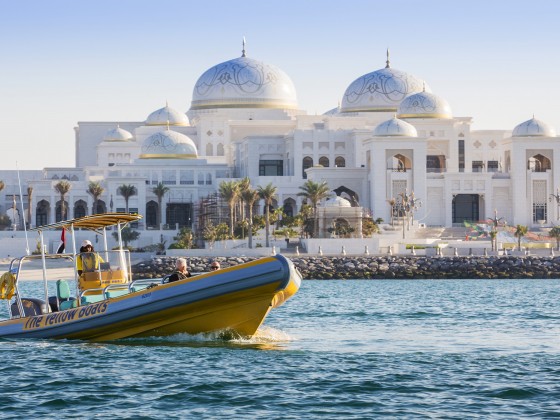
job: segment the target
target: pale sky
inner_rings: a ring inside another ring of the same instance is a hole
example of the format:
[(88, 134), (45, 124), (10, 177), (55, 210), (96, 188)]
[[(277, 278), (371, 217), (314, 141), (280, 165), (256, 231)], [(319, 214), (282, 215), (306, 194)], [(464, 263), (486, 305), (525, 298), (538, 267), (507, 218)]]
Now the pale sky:
[(49, 167), (72, 167), (75, 163), (74, 128), (78, 121), (142, 121), (153, 111), (164, 106), (166, 101), (174, 108), (186, 112), (189, 107), (195, 82), (202, 73), (214, 65), (240, 56), (243, 35), (247, 40), (247, 56), (278, 66), (291, 77), (296, 87), (300, 108), (311, 114), (320, 114), (336, 106), (350, 83), (362, 75), (384, 67), (386, 48), (391, 50), (391, 66), (426, 80), (433, 92), (449, 102), (455, 116), (474, 117), (473, 129), (510, 129), (534, 115), (560, 131), (560, 111), (555, 98), (560, 98), (559, 2), (554, 0), (494, 1), (345, 0), (222, 1), (146, 0), (0, 0), (0, 126), (1, 132), (0, 169), (34, 169)]

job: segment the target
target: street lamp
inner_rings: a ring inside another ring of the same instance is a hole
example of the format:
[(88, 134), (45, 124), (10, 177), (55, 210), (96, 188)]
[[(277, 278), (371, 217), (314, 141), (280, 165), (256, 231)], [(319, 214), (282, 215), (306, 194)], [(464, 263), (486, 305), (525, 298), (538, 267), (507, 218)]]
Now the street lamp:
[(401, 198), (401, 203), (403, 215), (403, 221), (402, 219), (403, 229), (403, 239), (405, 239), (405, 220), (407, 216), (410, 197), (406, 192), (404, 192), (399, 194)]
[(491, 241), (492, 239), (492, 251), (497, 250), (497, 237), (498, 227), (500, 223), (504, 218), (502, 217), (498, 218), (497, 209), (495, 209), (494, 214), (494, 218), (492, 218), (488, 220), (492, 222)]
[(418, 210), (419, 207), (421, 207), (421, 201), (414, 196), (414, 192), (409, 193), (408, 195), (406, 191), (398, 195), (401, 197), (401, 202), (403, 214), (403, 239), (405, 239), (405, 219), (406, 219), (407, 230), (411, 229), (410, 228), (410, 214), (413, 218), (413, 213)]

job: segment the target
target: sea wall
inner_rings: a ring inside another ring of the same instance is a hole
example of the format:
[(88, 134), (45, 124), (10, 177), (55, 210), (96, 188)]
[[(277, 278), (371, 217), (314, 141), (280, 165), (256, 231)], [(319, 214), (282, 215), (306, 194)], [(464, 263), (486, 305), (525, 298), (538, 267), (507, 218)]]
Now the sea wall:
[[(471, 279), (560, 278), (560, 257), (523, 256), (477, 257), (434, 257), (412, 256), (373, 256), (351, 257), (307, 256), (290, 257), (305, 279)], [(172, 257), (158, 257), (136, 264), (133, 268), (134, 278), (156, 278), (172, 272), (176, 258)], [(188, 258), (189, 270), (193, 273), (208, 272), (211, 261), (215, 260), (220, 262), (223, 268), (254, 260), (250, 257), (221, 257), (217, 258), (201, 257)]]

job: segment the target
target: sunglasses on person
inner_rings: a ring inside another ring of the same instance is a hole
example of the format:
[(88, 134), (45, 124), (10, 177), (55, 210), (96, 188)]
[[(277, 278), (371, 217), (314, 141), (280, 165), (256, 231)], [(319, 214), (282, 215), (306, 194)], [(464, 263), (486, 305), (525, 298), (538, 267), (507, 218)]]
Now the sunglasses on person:
[(211, 270), (217, 270), (220, 268), (217, 266), (211, 266)]

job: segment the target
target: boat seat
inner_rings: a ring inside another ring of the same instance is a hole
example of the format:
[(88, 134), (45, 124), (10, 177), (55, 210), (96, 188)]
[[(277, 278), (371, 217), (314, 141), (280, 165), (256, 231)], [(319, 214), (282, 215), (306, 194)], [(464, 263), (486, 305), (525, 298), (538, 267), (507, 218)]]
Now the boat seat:
[[(49, 309), (47, 303), (40, 299), (34, 298), (23, 298), (21, 299), (24, 312), (24, 317), (41, 315), (49, 313)], [(20, 316), (19, 308), (16, 301), (11, 306), (11, 314), (15, 317)]]
[(135, 292), (146, 289), (149, 285), (150, 284), (139, 284), (131, 287), (131, 292)]
[(81, 305), (85, 305), (98, 302), (105, 300), (105, 296), (102, 290), (103, 289), (96, 289), (98, 290), (86, 291), (91, 293), (87, 294), (83, 294), (81, 297)]
[(61, 311), (77, 307), (77, 302), (75, 298), (71, 296), (70, 289), (67, 281), (62, 279), (58, 279), (56, 283), (57, 294), (58, 304), (58, 310)]
[(105, 295), (107, 299), (113, 298), (125, 295), (130, 293), (130, 291), (128, 287), (124, 288), (120, 288), (112, 289), (108, 289), (105, 291)]
[(162, 284), (162, 279), (140, 279), (135, 281), (134, 281), (130, 287), (131, 292), (135, 292), (143, 290), (148, 288), (153, 285), (158, 285)]

